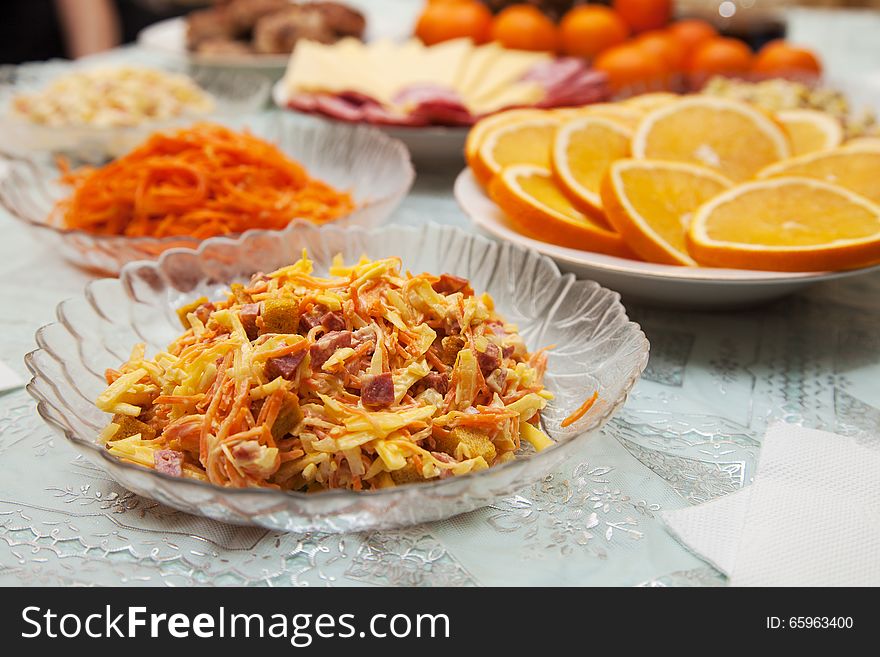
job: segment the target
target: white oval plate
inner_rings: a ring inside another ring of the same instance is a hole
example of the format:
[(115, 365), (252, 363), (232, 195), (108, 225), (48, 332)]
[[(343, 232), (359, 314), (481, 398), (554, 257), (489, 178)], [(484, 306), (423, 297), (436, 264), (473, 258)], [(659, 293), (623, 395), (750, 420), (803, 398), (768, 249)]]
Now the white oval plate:
[(571, 272), (582, 278), (588, 278), (620, 293), (627, 300), (684, 308), (720, 308), (752, 305), (780, 297), (823, 281), (866, 273), (880, 270), (880, 265), (850, 271), (793, 273), (698, 267), (682, 267), (638, 261), (545, 243), (519, 234), (509, 224), (500, 208), (491, 201), (477, 182), (470, 169), (466, 167), (455, 181), (454, 195), (461, 208), (477, 227), (497, 238), (531, 248), (554, 259), (561, 269)]

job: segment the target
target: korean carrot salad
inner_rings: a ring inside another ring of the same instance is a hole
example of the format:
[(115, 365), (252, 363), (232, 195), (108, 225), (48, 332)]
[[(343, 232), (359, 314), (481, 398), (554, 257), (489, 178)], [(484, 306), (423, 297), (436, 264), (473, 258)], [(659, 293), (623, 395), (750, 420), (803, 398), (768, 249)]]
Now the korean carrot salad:
[(127, 363), (106, 372), (107, 389), (97, 398), (98, 407), (114, 416), (99, 438), (116, 457), (172, 475), (199, 479), (225, 486), (311, 491), (341, 488), (369, 490), (475, 472), (512, 459), (524, 440), (539, 451), (553, 443), (539, 428), (539, 413), (553, 396), (541, 385), (548, 358), (545, 350), (530, 354), (515, 327), (496, 314), (491, 296), (476, 294), (467, 280), (455, 276), (401, 273), (401, 259), (366, 260), (347, 267), (337, 255), (327, 277), (316, 276), (305, 252), (298, 262), (268, 274), (256, 274), (247, 285), (233, 284), (226, 300), (211, 303), (204, 297), (178, 310), (185, 331), (165, 351), (147, 359), (144, 345), (137, 345)]

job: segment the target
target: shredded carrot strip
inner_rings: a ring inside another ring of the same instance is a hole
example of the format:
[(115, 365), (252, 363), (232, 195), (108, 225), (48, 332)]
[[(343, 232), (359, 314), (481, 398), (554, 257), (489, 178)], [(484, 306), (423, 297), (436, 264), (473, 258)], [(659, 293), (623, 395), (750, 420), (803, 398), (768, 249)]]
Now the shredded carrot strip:
[(103, 235), (150, 236), (191, 236), (202, 238), (220, 234), (236, 234), (252, 228), (280, 229), (297, 217), (317, 223), (331, 221), (349, 213), (355, 207), (351, 196), (309, 176), (303, 167), (289, 158), (277, 147), (246, 132), (237, 132), (218, 125), (203, 123), (174, 133), (156, 133), (135, 150), (103, 167), (71, 170), (66, 162), (60, 162), (62, 181), (74, 188), (73, 194), (56, 205), (55, 213), (65, 227)]
[(589, 398), (576, 410), (562, 421), (561, 426), (565, 427), (569, 426), (583, 417), (594, 404), (598, 397), (598, 391), (595, 391), (590, 398)]

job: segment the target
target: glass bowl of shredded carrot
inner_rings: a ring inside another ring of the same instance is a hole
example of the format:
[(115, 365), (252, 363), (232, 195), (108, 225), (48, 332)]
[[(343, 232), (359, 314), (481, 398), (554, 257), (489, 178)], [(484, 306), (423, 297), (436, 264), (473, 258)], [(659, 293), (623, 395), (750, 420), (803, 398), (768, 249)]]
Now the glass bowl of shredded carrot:
[(539, 479), (578, 454), (625, 399), (647, 362), (648, 343), (638, 326), (629, 321), (616, 293), (560, 273), (550, 259), (510, 244), (501, 244), (446, 226), (351, 228), (298, 224), (279, 234), (256, 230), (236, 239), (213, 238), (194, 251), (180, 250), (124, 267), (120, 278), (94, 281), (84, 297), (60, 305), (57, 322), (38, 332), (39, 349), (25, 359), (34, 376), (29, 386), (42, 417), (123, 485), (140, 494), (182, 510), (229, 522), (254, 524), (290, 531), (350, 531), (393, 527), (441, 519), (483, 506)]
[(371, 226), (380, 224), (402, 200), (414, 180), (414, 171), (405, 146), (373, 129), (300, 123), (282, 115), (257, 116), (235, 127), (205, 122), (154, 134), (126, 154), (101, 166), (77, 165), (59, 157), (7, 158), (5, 170), (0, 176), (0, 204), (37, 233), (40, 239), (55, 243), (61, 255), (78, 265), (115, 275), (126, 262), (156, 258), (161, 252), (174, 247), (194, 247), (208, 237), (238, 235), (253, 229), (281, 231), (294, 221)]

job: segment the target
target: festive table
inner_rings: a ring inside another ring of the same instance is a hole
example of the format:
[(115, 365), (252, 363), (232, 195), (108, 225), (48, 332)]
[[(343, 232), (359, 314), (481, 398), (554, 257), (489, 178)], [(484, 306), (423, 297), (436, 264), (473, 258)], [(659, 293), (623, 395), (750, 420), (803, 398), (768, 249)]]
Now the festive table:
[[(468, 585), (724, 585), (725, 578), (679, 545), (665, 530), (657, 512), (714, 499), (750, 484), (765, 427), (778, 419), (870, 440), (880, 441), (880, 273), (828, 284), (761, 308), (725, 313), (693, 313), (626, 304), (630, 317), (641, 324), (652, 344), (649, 365), (625, 407), (564, 469), (494, 505), (443, 522), (399, 530), (347, 535), (292, 535), (251, 527), (231, 526), (177, 512), (122, 489), (40, 421), (33, 401), (22, 388), (0, 395), (0, 584), (57, 585)], [(0, 317), (0, 359), (25, 377), (22, 356), (33, 347), (36, 328), (53, 320), (56, 303), (80, 293), (91, 276), (62, 261), (9, 216), (0, 211), (0, 301), (6, 310)], [(433, 221), (473, 230), (450, 195), (456, 171), (422, 171), (411, 194), (392, 217), (393, 222), (413, 225)], [(130, 49), (106, 56), (111, 59), (143, 59), (146, 54)]]

